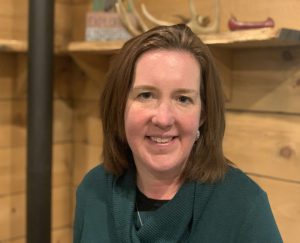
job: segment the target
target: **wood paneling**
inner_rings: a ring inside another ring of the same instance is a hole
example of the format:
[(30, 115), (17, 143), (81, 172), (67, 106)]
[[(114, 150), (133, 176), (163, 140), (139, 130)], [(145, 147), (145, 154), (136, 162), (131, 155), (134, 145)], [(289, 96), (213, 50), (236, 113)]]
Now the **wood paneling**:
[(227, 101), (231, 99), (232, 85), (232, 52), (231, 50), (227, 50), (223, 48), (211, 48), (211, 50), (215, 58), (217, 68), (219, 73), (222, 80), (222, 84), (225, 96), (225, 100), (227, 100)]
[(233, 84), (231, 94), (231, 98), (227, 104), (228, 109), (242, 109), (262, 111), (287, 112), (290, 113), (300, 113), (300, 48), (280, 48), (248, 49), (236, 51), (233, 56), (233, 69), (232, 74)]
[(8, 194), (9, 192), (10, 194), (10, 183), (12, 175), (11, 174), (11, 166), (12, 162), (11, 153), (12, 153), (11, 148), (1, 149), (0, 147), (0, 198), (3, 196)]
[[(24, 145), (19, 147), (9, 148), (0, 148), (0, 169), (1, 167), (0, 176), (0, 196), (14, 193), (20, 193), (25, 192), (26, 180), (26, 149)], [(58, 144), (54, 144), (53, 149), (53, 167), (52, 171), (53, 177), (52, 185), (55, 187), (62, 186), (67, 186), (71, 184), (72, 166), (73, 161), (72, 154), (72, 143), (60, 143)]]
[[(0, 137), (0, 147), (19, 146), (25, 145), (26, 141), (26, 126), (27, 122), (26, 113), (26, 100), (6, 100), (4, 101), (0, 101), (0, 134), (4, 135)], [(72, 108), (69, 102), (65, 102), (65, 100), (60, 99), (54, 101), (54, 142), (66, 142), (72, 140)]]
[(15, 72), (14, 68), (15, 64), (15, 57), (12, 55), (5, 53), (0, 53), (0, 103), (1, 101), (1, 100), (11, 98), (13, 93), (14, 80)]
[(243, 169), (248, 172), (280, 178), (288, 180), (295, 180), (300, 182), (300, 116), (290, 115), (282, 115), (242, 112), (227, 112), (227, 127), (224, 144), (225, 155)]
[(75, 159), (74, 163), (73, 184), (76, 188), (81, 181), (86, 173), (91, 169), (98, 165), (102, 162), (101, 156), (102, 154), (102, 150), (101, 146), (97, 145), (93, 145), (81, 143), (75, 143), (74, 146), (74, 155)]
[(102, 145), (102, 132), (100, 120), (99, 115), (99, 102), (95, 100), (95, 101), (89, 100), (91, 101), (87, 101), (81, 100), (83, 101), (74, 101), (76, 109), (74, 111), (74, 141), (89, 144), (98, 145)]
[[(28, 36), (28, 20), (29, 0), (13, 0), (15, 1), (7, 0), (1, 0), (0, 17), (0, 38), (8, 39), (27, 40)], [(63, 45), (69, 41), (71, 37), (71, 17), (72, 19), (71, 10), (71, 1), (55, 0), (55, 41), (56, 45)]]
[[(69, 226), (64, 228), (61, 228), (52, 230), (52, 238), (51, 242), (54, 243), (65, 243), (72, 242), (72, 231)], [(14, 239), (8, 240), (2, 240), (1, 243), (26, 243), (26, 239), (23, 237), (19, 237)]]
[(72, 56), (74, 61), (80, 69), (75, 68), (73, 74), (73, 78), (74, 82), (72, 87), (73, 97), (75, 99), (98, 100), (100, 96), (100, 93), (103, 88), (105, 80), (105, 76), (108, 70), (109, 66), (110, 57), (92, 53), (88, 54), (84, 53), (78, 53), (73, 55)]
[[(0, 240), (7, 240), (15, 238), (20, 238), (24, 237), (25, 233), (25, 193), (19, 194), (14, 194), (3, 197), (0, 198)], [(59, 229), (65, 227), (70, 227), (72, 220), (72, 212), (68, 203), (65, 202), (71, 202), (71, 191), (70, 187), (57, 187), (53, 189), (52, 194), (53, 199), (52, 214), (52, 229)]]

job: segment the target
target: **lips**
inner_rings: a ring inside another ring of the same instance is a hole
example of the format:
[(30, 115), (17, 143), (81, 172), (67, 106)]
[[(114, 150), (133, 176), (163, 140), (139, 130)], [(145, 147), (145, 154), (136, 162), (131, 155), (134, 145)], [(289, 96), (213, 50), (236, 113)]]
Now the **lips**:
[(154, 142), (157, 143), (161, 144), (165, 144), (170, 142), (175, 138), (172, 136), (166, 137), (162, 137), (150, 136), (149, 139)]

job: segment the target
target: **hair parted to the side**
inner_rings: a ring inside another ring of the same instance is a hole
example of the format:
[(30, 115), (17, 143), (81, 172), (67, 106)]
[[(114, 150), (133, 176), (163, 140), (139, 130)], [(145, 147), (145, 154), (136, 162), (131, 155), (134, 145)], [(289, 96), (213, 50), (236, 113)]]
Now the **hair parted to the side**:
[(134, 164), (133, 156), (126, 139), (124, 124), (124, 115), (127, 98), (133, 83), (136, 62), (142, 54), (150, 50), (161, 49), (186, 51), (192, 54), (198, 61), (201, 68), (200, 93), (202, 105), (201, 118), (203, 118), (203, 122), (200, 127), (200, 136), (194, 145), (182, 175), (182, 179), (186, 181), (193, 180), (212, 183), (222, 179), (227, 169), (228, 165), (227, 161), (224, 156), (222, 145), (225, 127), (224, 107), (223, 94), (220, 78), (215, 67), (213, 58), (207, 46), (184, 24), (180, 24), (172, 26), (162, 26), (156, 27), (140, 35), (129, 40), (122, 48), (113, 59), (107, 75), (106, 83), (101, 96), (100, 103), (100, 114), (102, 122), (104, 139), (103, 144), (103, 164), (105, 169), (116, 175), (122, 175), (129, 166)]

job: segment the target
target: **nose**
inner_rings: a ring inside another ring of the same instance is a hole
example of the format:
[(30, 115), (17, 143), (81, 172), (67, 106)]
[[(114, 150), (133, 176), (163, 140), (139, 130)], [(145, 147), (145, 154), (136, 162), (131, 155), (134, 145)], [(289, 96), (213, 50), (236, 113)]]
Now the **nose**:
[(174, 123), (175, 121), (174, 112), (172, 106), (173, 105), (168, 102), (163, 102), (165, 103), (160, 103), (159, 105), (155, 110), (154, 114), (152, 118), (152, 123), (158, 127), (162, 129), (167, 129), (171, 127)]

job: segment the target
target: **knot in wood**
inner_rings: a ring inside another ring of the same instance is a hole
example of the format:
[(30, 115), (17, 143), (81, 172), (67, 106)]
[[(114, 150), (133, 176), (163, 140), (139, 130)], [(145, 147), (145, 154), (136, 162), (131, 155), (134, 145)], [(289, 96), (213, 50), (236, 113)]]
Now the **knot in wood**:
[(281, 156), (288, 159), (292, 156), (293, 151), (290, 146), (285, 146), (281, 148), (280, 151), (280, 156)]

